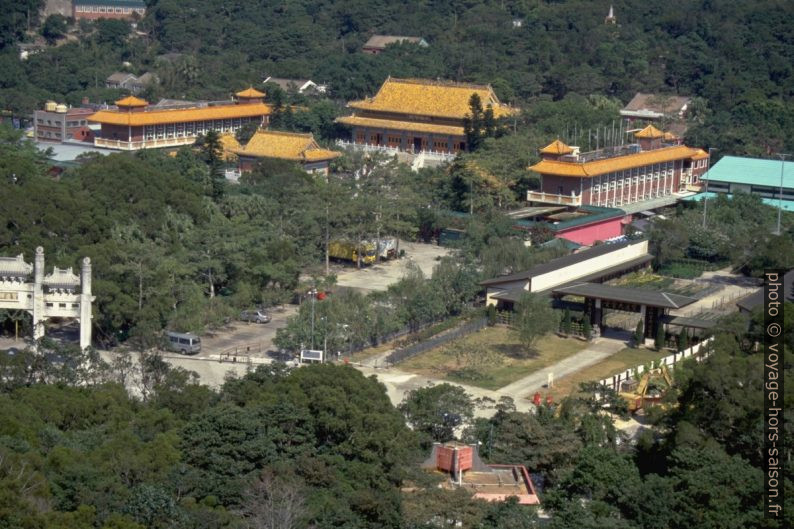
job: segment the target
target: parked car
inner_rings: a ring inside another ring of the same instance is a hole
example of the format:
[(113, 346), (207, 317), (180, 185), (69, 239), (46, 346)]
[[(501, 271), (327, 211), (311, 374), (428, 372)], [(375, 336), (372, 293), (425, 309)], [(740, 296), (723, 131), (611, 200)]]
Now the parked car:
[(166, 331), (167, 346), (169, 350), (178, 352), (184, 355), (189, 354), (196, 354), (201, 351), (201, 340), (197, 335), (190, 333), (182, 333), (170, 331)]
[(240, 319), (243, 321), (258, 323), (267, 323), (271, 321), (271, 316), (262, 310), (257, 309), (255, 310), (251, 310), (243, 311), (240, 315)]

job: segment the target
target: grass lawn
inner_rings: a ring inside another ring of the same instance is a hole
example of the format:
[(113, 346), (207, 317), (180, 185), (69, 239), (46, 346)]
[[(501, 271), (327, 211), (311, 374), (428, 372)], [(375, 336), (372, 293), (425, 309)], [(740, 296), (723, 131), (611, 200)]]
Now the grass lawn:
[[(586, 342), (574, 338), (566, 339), (551, 335), (547, 335), (539, 340), (536, 347), (537, 351), (528, 358), (518, 358), (524, 348), (506, 326), (496, 326), (487, 328), (458, 340), (408, 359), (398, 365), (399, 369), (430, 377), (458, 382), (489, 389), (498, 389), (543, 368), (555, 363), (580, 351), (586, 347)], [(469, 358), (464, 358), (460, 351), (467, 351), (472, 353)]]
[[(648, 349), (625, 348), (604, 360), (572, 374), (554, 381), (554, 388), (545, 392), (552, 395), (555, 401), (559, 402), (559, 400), (578, 390), (579, 384), (584, 382), (601, 380), (628, 369), (655, 361), (669, 355), (671, 351), (659, 351)], [(530, 394), (527, 398), (533, 398)]]

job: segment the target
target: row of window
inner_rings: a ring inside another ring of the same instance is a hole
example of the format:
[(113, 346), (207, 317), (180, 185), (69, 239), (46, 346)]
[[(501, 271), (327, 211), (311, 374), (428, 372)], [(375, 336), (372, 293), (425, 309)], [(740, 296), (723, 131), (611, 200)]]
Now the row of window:
[(212, 120), (193, 122), (145, 126), (144, 129), (144, 139), (148, 140), (169, 138), (188, 137), (204, 134), (212, 129), (221, 132), (233, 132), (241, 128), (243, 124), (253, 121), (258, 121), (258, 118), (233, 118), (235, 119), (217, 120)]
[[(59, 303), (57, 308), (66, 309), (68, 304), (64, 303)], [(54, 307), (54, 303), (47, 302), (46, 305), (47, 308), (52, 308)], [(72, 303), (70, 308), (79, 308), (79, 304), (77, 303)]]
[[(408, 148), (421, 146), (421, 148), (427, 147), (428, 141), (422, 138), (405, 138), (406, 144), (403, 146), (403, 137), (399, 135), (387, 134), (385, 137), (385, 146), (396, 148)], [(355, 142), (359, 144), (365, 144), (370, 143), (378, 145), (383, 143), (384, 136), (380, 134), (372, 134), (368, 143), (366, 133), (362, 131), (356, 131), (355, 136)], [(450, 142), (443, 139), (432, 139), (432, 150), (438, 152), (446, 152), (450, 150)], [(465, 142), (452, 142), (451, 146), (453, 150), (465, 150)]]
[(656, 181), (660, 180), (661, 176), (658, 173), (654, 175), (650, 175), (634, 176), (636, 177), (609, 181), (602, 184), (597, 184), (593, 186), (592, 191), (593, 193), (597, 193), (601, 191), (606, 191), (610, 189), (622, 188), (625, 184), (628, 188), (632, 183), (636, 186), (642, 183)]
[(105, 13), (128, 14), (135, 12), (141, 15), (145, 14), (145, 8), (129, 8), (127, 7), (123, 8), (119, 7), (89, 6), (75, 6), (75, 12), (94, 13)]
[(40, 131), (39, 136), (39, 137), (54, 138), (60, 139), (62, 136), (60, 132)]

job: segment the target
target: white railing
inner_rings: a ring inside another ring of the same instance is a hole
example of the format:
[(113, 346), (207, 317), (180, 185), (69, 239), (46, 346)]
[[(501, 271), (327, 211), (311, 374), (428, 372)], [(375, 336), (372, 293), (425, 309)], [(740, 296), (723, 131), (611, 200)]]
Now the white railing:
[(404, 153), (416, 155), (424, 155), (425, 159), (430, 159), (440, 161), (449, 161), (455, 158), (456, 154), (442, 151), (427, 150), (415, 151), (413, 149), (405, 150), (395, 147), (379, 145), (357, 143), (339, 139), (336, 143), (339, 147), (347, 148), (369, 152), (381, 152), (392, 155), (400, 153)]
[(241, 176), (241, 169), (234, 168), (230, 169), (225, 169), (225, 179), (229, 181), (234, 183), (238, 183)]
[(137, 150), (151, 148), (158, 148), (180, 146), (193, 144), (196, 139), (195, 135), (187, 137), (182, 137), (155, 139), (132, 141), (117, 140), (98, 137), (94, 139), (95, 146), (121, 150)]
[(577, 206), (581, 206), (582, 202), (581, 196), (577, 196), (573, 191), (570, 195), (566, 195), (547, 193), (540, 191), (527, 191), (527, 201), (554, 204)]
[[(651, 370), (658, 368), (664, 365), (672, 370), (676, 363), (685, 359), (695, 357), (696, 361), (701, 361), (710, 355), (710, 345), (715, 338), (710, 337), (705, 340), (683, 351), (674, 353), (663, 358), (657, 362), (653, 361), (649, 364)], [(620, 391), (621, 385), (628, 380), (637, 377), (643, 373), (646, 369), (644, 365), (640, 365), (635, 367), (614, 375), (611, 377), (599, 381), (600, 384), (616, 391)]]

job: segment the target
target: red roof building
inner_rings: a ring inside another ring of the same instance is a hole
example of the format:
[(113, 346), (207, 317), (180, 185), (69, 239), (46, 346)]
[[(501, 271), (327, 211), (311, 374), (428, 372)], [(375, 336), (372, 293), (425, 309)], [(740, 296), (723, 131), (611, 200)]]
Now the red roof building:
[(684, 146), (677, 137), (650, 125), (635, 133), (636, 143), (608, 148), (585, 153), (578, 152), (578, 148), (568, 146), (558, 140), (540, 150), (541, 161), (528, 168), (540, 175), (541, 185), (540, 190), (528, 192), (528, 201), (540, 204), (557, 204), (573, 206), (592, 205), (606, 207), (618, 207), (670, 195), (693, 188), (699, 188), (701, 175), (707, 170), (708, 154), (703, 150)]
[(474, 498), (495, 502), (502, 502), (511, 497), (516, 497), (520, 505), (539, 505), (540, 501), (528, 471), (523, 465), (484, 464), (478, 455), (476, 446), (452, 442), (443, 444), (436, 443), (429, 458), (422, 464), (423, 468), (448, 475), (448, 479), (441, 483), (440, 487), (448, 489), (462, 488), (471, 491)]

